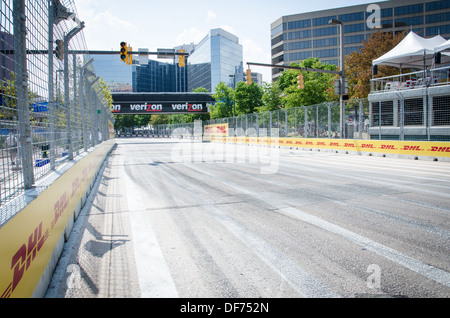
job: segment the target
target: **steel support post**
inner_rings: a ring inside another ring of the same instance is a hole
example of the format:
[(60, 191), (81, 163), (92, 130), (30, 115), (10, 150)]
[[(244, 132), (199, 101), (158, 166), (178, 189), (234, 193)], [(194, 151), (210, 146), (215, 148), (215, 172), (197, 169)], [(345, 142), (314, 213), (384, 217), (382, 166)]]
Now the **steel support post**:
[(17, 97), (16, 104), (18, 112), (18, 126), (20, 153), (24, 187), (26, 189), (31, 189), (34, 183), (34, 178), (32, 156), (32, 142), (28, 93), (28, 79), (27, 68), (26, 45), (26, 27), (25, 0), (14, 0), (13, 5), (14, 42), (16, 54), (14, 55), (16, 68), (15, 81), (17, 93)]

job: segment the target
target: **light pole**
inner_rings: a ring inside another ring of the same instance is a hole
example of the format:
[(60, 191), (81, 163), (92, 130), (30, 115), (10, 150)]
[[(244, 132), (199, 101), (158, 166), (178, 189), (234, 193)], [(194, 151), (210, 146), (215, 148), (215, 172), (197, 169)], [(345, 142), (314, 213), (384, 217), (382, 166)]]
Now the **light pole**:
[(343, 22), (336, 19), (332, 19), (327, 23), (330, 25), (340, 25), (340, 70), (341, 68), (340, 75), (340, 126), (341, 138), (345, 138), (344, 119), (345, 114), (344, 107), (344, 98), (343, 100), (345, 85), (345, 71), (344, 58), (343, 29)]

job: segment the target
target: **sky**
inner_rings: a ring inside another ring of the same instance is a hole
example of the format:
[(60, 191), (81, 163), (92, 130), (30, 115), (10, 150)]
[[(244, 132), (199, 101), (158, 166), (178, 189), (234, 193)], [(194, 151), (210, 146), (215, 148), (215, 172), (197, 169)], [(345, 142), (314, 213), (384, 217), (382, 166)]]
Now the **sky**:
[[(207, 35), (210, 29), (221, 28), (237, 36), (243, 48), (244, 69), (248, 68), (246, 62), (253, 62), (271, 64), (270, 25), (282, 16), (363, 4), (375, 3), (380, 1), (358, 0), (250, 0), (182, 0), (75, 0), (79, 20), (84, 21), (86, 26), (83, 31), (88, 50), (119, 50), (121, 40), (129, 43), (135, 52), (140, 48), (145, 48), (154, 53), (159, 48), (171, 48), (184, 44), (197, 43)], [(252, 66), (252, 71), (263, 74), (263, 81), (271, 82), (271, 68)], [(156, 55), (149, 58), (156, 59)]]

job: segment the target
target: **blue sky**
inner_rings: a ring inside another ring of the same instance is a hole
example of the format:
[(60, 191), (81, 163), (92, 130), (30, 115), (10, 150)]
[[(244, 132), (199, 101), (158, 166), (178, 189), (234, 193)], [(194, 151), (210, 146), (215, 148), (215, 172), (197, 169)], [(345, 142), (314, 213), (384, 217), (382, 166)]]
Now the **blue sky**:
[[(210, 29), (220, 27), (236, 35), (243, 46), (244, 68), (248, 67), (245, 62), (271, 63), (270, 25), (281, 16), (355, 5), (375, 3), (379, 1), (357, 0), (278, 0), (223, 0), (219, 1), (213, 0), (206, 1), (202, 0), (165, 0), (75, 0), (79, 19), (85, 22), (84, 34), (89, 50), (118, 50), (121, 40), (130, 43), (134, 50), (145, 47), (154, 52), (158, 48), (172, 48), (181, 44), (197, 43), (207, 34)], [(253, 67), (252, 70), (263, 74), (263, 80), (269, 82), (271, 71), (268, 67)]]

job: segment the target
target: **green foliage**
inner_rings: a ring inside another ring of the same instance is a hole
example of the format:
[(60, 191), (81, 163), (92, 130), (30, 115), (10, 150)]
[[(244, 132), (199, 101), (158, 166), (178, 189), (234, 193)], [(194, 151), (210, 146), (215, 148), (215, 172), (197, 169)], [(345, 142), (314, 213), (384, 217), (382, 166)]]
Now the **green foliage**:
[[(311, 105), (322, 103), (326, 101), (337, 100), (337, 96), (334, 95), (334, 81), (336, 75), (325, 73), (304, 71), (289, 69), (284, 71), (278, 80), (279, 84), (279, 88), (283, 91), (284, 95), (282, 99), (283, 105), (287, 108)], [(336, 66), (328, 63), (324, 64), (317, 58), (309, 58), (297, 64), (292, 63), (291, 66), (303, 67), (328, 70), (336, 70)], [(304, 80), (304, 88), (299, 90), (296, 77), (302, 72)]]
[(263, 91), (262, 102), (262, 106), (257, 107), (257, 112), (273, 111), (283, 107), (284, 103), (282, 96), (283, 93), (281, 89), (278, 81), (270, 83), (263, 83), (262, 87)]
[(264, 93), (263, 89), (254, 82), (250, 85), (248, 85), (244, 82), (240, 81), (237, 85), (235, 91), (236, 114), (237, 116), (246, 114), (250, 114), (256, 112), (258, 107), (263, 106), (262, 98)]
[(210, 115), (212, 120), (213, 119), (231, 117), (233, 116), (233, 111), (234, 93), (233, 89), (226, 86), (224, 82), (219, 82), (216, 88), (216, 92), (213, 96), (217, 103), (211, 106), (211, 110)]

